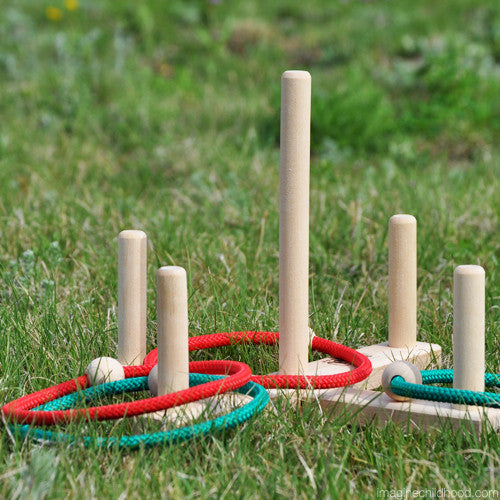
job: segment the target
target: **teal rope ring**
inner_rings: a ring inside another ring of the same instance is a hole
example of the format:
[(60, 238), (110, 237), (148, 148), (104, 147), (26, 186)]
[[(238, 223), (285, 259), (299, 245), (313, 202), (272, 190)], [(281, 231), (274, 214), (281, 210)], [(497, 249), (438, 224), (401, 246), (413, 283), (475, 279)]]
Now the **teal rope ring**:
[[(269, 401), (269, 395), (263, 387), (253, 382), (249, 382), (235, 391), (253, 397), (250, 402), (224, 415), (208, 421), (167, 431), (146, 434), (115, 437), (101, 437), (95, 438), (87, 436), (81, 436), (85, 447), (95, 446), (102, 448), (116, 446), (121, 449), (133, 449), (141, 446), (150, 447), (163, 444), (179, 443), (197, 437), (201, 437), (213, 431), (233, 428), (243, 423), (262, 411)], [(89, 402), (94, 400), (98, 397), (147, 390), (148, 386), (147, 377), (136, 377), (91, 387), (83, 391), (75, 392), (49, 402), (35, 409), (38, 410), (71, 409), (76, 403), (84, 401)], [(13, 431), (36, 440), (55, 442), (73, 443), (79, 439), (70, 434), (35, 428), (29, 425), (14, 424), (9, 426)], [(194, 386), (207, 382), (223, 378), (224, 376), (200, 374), (189, 374), (190, 386)]]
[[(500, 393), (488, 392), (478, 392), (467, 390), (429, 386), (429, 384), (442, 383), (453, 383), (453, 370), (427, 370), (421, 372), (424, 385), (408, 383), (400, 376), (394, 377), (391, 381), (391, 390), (396, 394), (407, 397), (426, 400), (459, 404), (485, 406), (500, 408)], [(500, 387), (500, 374), (485, 373), (485, 385), (489, 387)]]

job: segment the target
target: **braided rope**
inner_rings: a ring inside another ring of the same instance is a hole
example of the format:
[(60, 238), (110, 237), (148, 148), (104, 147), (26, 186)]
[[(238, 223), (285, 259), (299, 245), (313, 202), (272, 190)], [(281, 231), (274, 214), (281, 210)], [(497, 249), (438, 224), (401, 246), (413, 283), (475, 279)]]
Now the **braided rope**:
[[(303, 376), (285, 375), (252, 375), (250, 380), (268, 388), (279, 388), (322, 389), (347, 386), (360, 382), (369, 376), (372, 370), (371, 362), (367, 357), (355, 350), (332, 341), (314, 336), (312, 342), (312, 349), (345, 361), (355, 366), (354, 370), (332, 375)], [(249, 331), (245, 332), (236, 332), (220, 333), (189, 337), (189, 351), (192, 351), (214, 347), (219, 347), (243, 343), (265, 344), (270, 345), (276, 344), (279, 340), (279, 334), (275, 332), (262, 332)], [(145, 364), (157, 364), (157, 349), (149, 352), (145, 359)]]
[[(84, 447), (101, 447), (136, 448), (141, 446), (150, 447), (162, 444), (176, 443), (203, 436), (214, 431), (233, 428), (243, 423), (263, 410), (269, 400), (269, 396), (264, 388), (252, 382), (247, 383), (235, 391), (252, 397), (250, 402), (224, 415), (208, 421), (167, 431), (145, 434), (116, 437), (96, 437), (82, 436)], [(95, 386), (80, 392), (75, 392), (42, 405), (35, 411), (56, 411), (69, 408), (81, 400), (91, 401), (100, 396), (145, 390), (148, 388), (147, 377), (137, 377)], [(64, 433), (32, 428), (28, 425), (11, 425), (13, 431), (22, 435), (31, 437), (38, 440), (72, 443), (79, 439), (72, 435)], [(201, 384), (225, 380), (222, 376), (197, 374), (193, 373), (189, 376), (191, 388), (195, 388)]]
[[(429, 386), (428, 384), (443, 383), (453, 383), (453, 370), (428, 370), (421, 372), (424, 385), (408, 383), (400, 376), (394, 377), (391, 382), (391, 390), (396, 394), (407, 397), (426, 400), (459, 404), (487, 406), (500, 408), (500, 393), (486, 392), (477, 392), (468, 390)], [(485, 382), (486, 386), (500, 387), (500, 374), (485, 373)]]
[[(251, 374), (249, 366), (241, 362), (229, 361), (194, 361), (189, 363), (190, 371), (207, 374), (226, 374), (230, 376), (215, 379), (188, 389), (160, 396), (116, 404), (78, 409), (44, 410), (33, 410), (33, 408), (44, 404), (62, 396), (87, 388), (89, 384), (86, 375), (25, 396), (4, 405), (1, 410), (8, 419), (21, 423), (52, 425), (63, 422), (80, 419), (101, 420), (115, 419), (163, 410), (237, 389), (249, 382)], [(129, 380), (136, 376), (147, 375), (153, 366), (146, 363), (140, 366), (124, 366), (125, 378), (120, 386), (126, 389)]]

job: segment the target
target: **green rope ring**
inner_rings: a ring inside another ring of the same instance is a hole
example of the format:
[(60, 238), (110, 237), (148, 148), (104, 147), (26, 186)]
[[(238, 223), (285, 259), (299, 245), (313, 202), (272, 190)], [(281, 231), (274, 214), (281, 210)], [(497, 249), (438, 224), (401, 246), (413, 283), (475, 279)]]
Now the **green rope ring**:
[[(121, 449), (127, 448), (132, 449), (141, 446), (150, 447), (161, 444), (179, 443), (196, 437), (200, 437), (217, 430), (233, 428), (243, 423), (264, 409), (270, 399), (266, 390), (258, 384), (250, 382), (235, 391), (253, 397), (250, 402), (224, 415), (208, 421), (167, 431), (146, 434), (117, 437), (102, 437), (94, 438), (86, 436), (82, 437), (85, 447), (109, 447), (116, 446)], [(148, 389), (147, 377), (136, 377), (91, 387), (83, 391), (75, 392), (54, 400), (37, 408), (43, 410), (69, 409), (82, 400), (89, 402), (100, 396), (140, 391)], [(14, 424), (9, 427), (24, 437), (29, 436), (35, 439), (56, 442), (74, 442), (78, 439), (69, 434), (34, 428), (29, 425)], [(190, 387), (222, 378), (224, 376), (200, 374), (189, 374)]]
[[(444, 383), (453, 383), (453, 370), (428, 370), (426, 371), (421, 371), (423, 385), (408, 383), (400, 376), (394, 377), (391, 381), (391, 390), (396, 394), (407, 397), (426, 400), (459, 404), (472, 405), (488, 406), (500, 408), (500, 393), (486, 392), (478, 392), (467, 390), (430, 386), (427, 384)], [(485, 373), (485, 385), (488, 386), (500, 387), (500, 374)]]

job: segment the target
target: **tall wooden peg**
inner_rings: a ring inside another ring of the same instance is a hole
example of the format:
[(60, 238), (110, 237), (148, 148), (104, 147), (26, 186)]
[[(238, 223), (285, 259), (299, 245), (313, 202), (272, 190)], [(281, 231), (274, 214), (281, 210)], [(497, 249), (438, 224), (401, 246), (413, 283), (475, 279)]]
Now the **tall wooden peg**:
[(309, 328), (308, 321), (309, 229), (310, 124), (311, 108), (311, 75), (306, 71), (287, 71), (282, 74), (281, 86), (280, 188), (279, 273), (279, 370), (281, 374), (297, 375), (305, 373), (308, 361)]
[(133, 230), (125, 230), (118, 235), (118, 349), (117, 360), (124, 365), (141, 365), (146, 355), (146, 304), (147, 282), (147, 237), (143, 231)]

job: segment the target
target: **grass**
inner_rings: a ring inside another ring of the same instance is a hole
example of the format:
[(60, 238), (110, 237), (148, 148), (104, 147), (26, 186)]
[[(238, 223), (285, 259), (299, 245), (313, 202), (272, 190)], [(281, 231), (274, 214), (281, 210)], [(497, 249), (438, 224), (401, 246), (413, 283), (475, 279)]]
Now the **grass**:
[[(443, 345), (445, 367), (451, 366), (452, 272), (456, 264), (481, 264), (487, 272), (487, 370), (500, 371), (499, 298), (500, 134), (500, 6), (494, 0), (387, 1), (283, 2), (122, 2), (83, 0), (75, 11), (59, 6), (64, 17), (56, 22), (46, 17), (47, 2), (22, 0), (5, 5), (0, 12), (0, 277), (0, 394), (3, 402), (79, 375), (92, 358), (116, 351), (116, 233), (125, 228), (143, 229), (149, 235), (148, 278), (148, 347), (155, 347), (155, 269), (163, 264), (183, 265), (189, 272), (190, 335), (219, 331), (278, 328), (278, 273), (279, 79), (283, 69), (309, 69), (313, 78), (310, 265), (311, 325), (317, 333), (355, 347), (387, 338), (387, 220), (395, 212), (413, 213), (419, 220), (419, 337)], [(302, 414), (286, 405), (233, 431), (182, 445), (128, 453), (14, 441), (4, 427), (0, 440), (0, 496), (7, 498), (124, 498), (142, 495), (197, 498), (318, 498), (372, 497), (382, 490), (423, 489), (499, 490), (500, 442), (493, 431), (479, 437), (445, 428), (430, 432), (358, 427), (355, 419), (330, 419), (311, 405)], [(277, 368), (276, 350), (251, 348), (202, 352), (193, 358), (229, 357), (249, 362), (256, 372)]]

